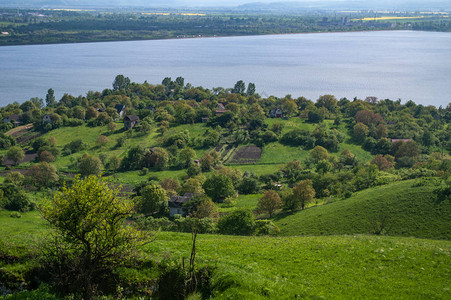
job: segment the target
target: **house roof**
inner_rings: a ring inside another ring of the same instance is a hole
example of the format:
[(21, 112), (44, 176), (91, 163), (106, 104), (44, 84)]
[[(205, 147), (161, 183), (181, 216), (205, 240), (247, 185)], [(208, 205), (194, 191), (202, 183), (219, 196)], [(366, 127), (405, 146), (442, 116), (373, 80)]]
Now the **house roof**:
[(115, 108), (117, 111), (119, 113), (125, 109), (125, 105), (121, 104), (117, 104), (116, 103)]
[(182, 207), (185, 203), (189, 202), (194, 195), (195, 194), (190, 193), (187, 193), (183, 196), (176, 196), (178, 195), (172, 196), (168, 202), (168, 206), (173, 208), (177, 208)]
[(128, 120), (132, 122), (134, 121), (138, 121), (139, 119), (139, 117), (135, 115), (126, 115), (128, 116), (124, 117), (124, 120)]
[(226, 109), (225, 108), (224, 104), (220, 103), (218, 103), (217, 106), (219, 108), (222, 110)]
[(18, 121), (21, 120), (21, 116), (16, 114), (12, 114), (14, 115), (11, 115), (7, 117), (5, 117), (6, 119)]
[(413, 140), (411, 139), (392, 139), (391, 141), (392, 143), (399, 142), (408, 142)]

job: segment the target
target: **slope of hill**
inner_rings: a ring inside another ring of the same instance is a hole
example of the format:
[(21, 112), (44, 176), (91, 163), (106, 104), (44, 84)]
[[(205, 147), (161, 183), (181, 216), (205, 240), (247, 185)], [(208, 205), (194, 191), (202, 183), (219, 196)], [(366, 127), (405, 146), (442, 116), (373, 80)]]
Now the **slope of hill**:
[(433, 180), (422, 184), (417, 181), (409, 180), (370, 189), (360, 192), (348, 199), (325, 205), (315, 207), (289, 215), (279, 216), (276, 220), (277, 225), (281, 228), (281, 235), (323, 235), (369, 233), (379, 233), (397, 236), (410, 236), (439, 239), (451, 239), (451, 210), (450, 199), (439, 203), (432, 191), (437, 187), (438, 182)]
[[(290, 237), (245, 237), (210, 235), (199, 235), (198, 239), (196, 257), (199, 264), (207, 264), (214, 268), (212, 280), (214, 299), (296, 299), (300, 298), (315, 299), (396, 299), (429, 298), (447, 298), (451, 296), (447, 283), (451, 275), (449, 265), (451, 261), (449, 241), (439, 241), (400, 237), (354, 236)], [(148, 245), (150, 253), (157, 259), (169, 257), (180, 262), (182, 257), (189, 257), (191, 237), (189, 234), (163, 233), (156, 236), (156, 240)]]

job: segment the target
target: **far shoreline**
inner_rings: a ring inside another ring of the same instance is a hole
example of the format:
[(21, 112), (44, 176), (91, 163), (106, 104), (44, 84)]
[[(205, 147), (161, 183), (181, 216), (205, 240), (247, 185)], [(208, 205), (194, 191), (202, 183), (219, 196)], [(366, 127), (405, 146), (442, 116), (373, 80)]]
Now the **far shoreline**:
[(49, 45), (66, 45), (77, 44), (100, 43), (125, 42), (148, 41), (176, 40), (197, 39), (210, 39), (219, 38), (242, 37), (272, 36), (295, 35), (320, 34), (335, 33), (347, 33), (370, 32), (403, 32), (401, 31), (410, 32), (420, 32), (443, 33), (448, 33), (450, 32), (438, 31), (430, 31), (406, 29), (384, 29), (382, 30), (363, 30), (341, 31), (329, 31), (309, 32), (287, 33), (256, 34), (250, 35), (227, 35), (215, 36), (217, 35), (209, 36), (199, 36), (177, 37), (161, 38), (139, 39), (96, 40), (90, 41), (62, 42), (36, 43), (22, 43), (3, 45), (0, 44), (0, 47), (9, 47), (26, 46)]

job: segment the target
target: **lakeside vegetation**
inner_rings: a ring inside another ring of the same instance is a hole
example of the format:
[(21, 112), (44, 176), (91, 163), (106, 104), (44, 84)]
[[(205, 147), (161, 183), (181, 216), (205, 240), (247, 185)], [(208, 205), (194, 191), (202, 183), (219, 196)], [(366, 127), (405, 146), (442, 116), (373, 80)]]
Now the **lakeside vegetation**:
[(414, 296), (444, 298), (451, 295), (446, 283), (450, 275), (451, 127), (451, 104), (436, 107), (369, 96), (365, 99), (337, 99), (332, 95), (323, 95), (313, 101), (302, 96), (260, 97), (254, 84), (239, 80), (232, 88), (217, 87), (211, 90), (185, 83), (183, 77), (162, 79), (161, 84), (135, 83), (122, 75), (117, 75), (111, 88), (77, 97), (67, 94), (57, 101), (51, 88), (44, 99), (34, 98), (22, 103), (12, 103), (0, 109), (4, 121), (0, 126), (0, 180), (0, 299), (42, 298), (51, 299), (68, 296), (78, 299), (152, 297), (156, 299), (261, 298), (326, 297), (351, 298), (410, 298)]
[(204, 11), (157, 10), (151, 11), (106, 11), (96, 10), (20, 9), (0, 9), (0, 45), (14, 45), (87, 42), (160, 39), (253, 35), (323, 32), (377, 30), (404, 30), (451, 31), (451, 21), (448, 14), (440, 14), (420, 12), (393, 12), (379, 13), (370, 11), (352, 12), (309, 11), (294, 13), (240, 13), (236, 12), (208, 10)]

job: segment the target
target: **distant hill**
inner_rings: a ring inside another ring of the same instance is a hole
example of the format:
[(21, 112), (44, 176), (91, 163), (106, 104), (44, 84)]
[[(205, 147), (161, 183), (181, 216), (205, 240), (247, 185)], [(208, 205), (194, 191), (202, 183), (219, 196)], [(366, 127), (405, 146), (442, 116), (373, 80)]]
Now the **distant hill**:
[(230, 7), (238, 7), (238, 9), (255, 10), (285, 11), (295, 9), (303, 10), (308, 9), (353, 9), (357, 10), (364, 9), (396, 9), (419, 10), (426, 10), (451, 9), (451, 5), (450, 1), (444, 0), (433, 0), (429, 1), (421, 0), (412, 1), (404, 0), (370, 0), (366, 1), (360, 0), (346, 0), (342, 1), (334, 0), (318, 0), (276, 1), (216, 0), (133, 0), (129, 1), (125, 0), (96, 0), (92, 1), (86, 0), (0, 0), (0, 7), (40, 7), (44, 6), (57, 7), (100, 7), (104, 8), (127, 7)]
[(415, 186), (416, 181), (410, 180), (395, 183), (362, 191), (348, 199), (329, 204), (308, 209), (278, 219), (276, 223), (281, 229), (281, 235), (324, 235), (374, 233), (379, 229), (381, 223), (386, 222), (382, 232), (388, 235), (399, 236), (409, 236), (439, 239), (451, 239), (451, 199), (438, 203), (433, 192), (438, 183), (430, 183), (420, 186)]

